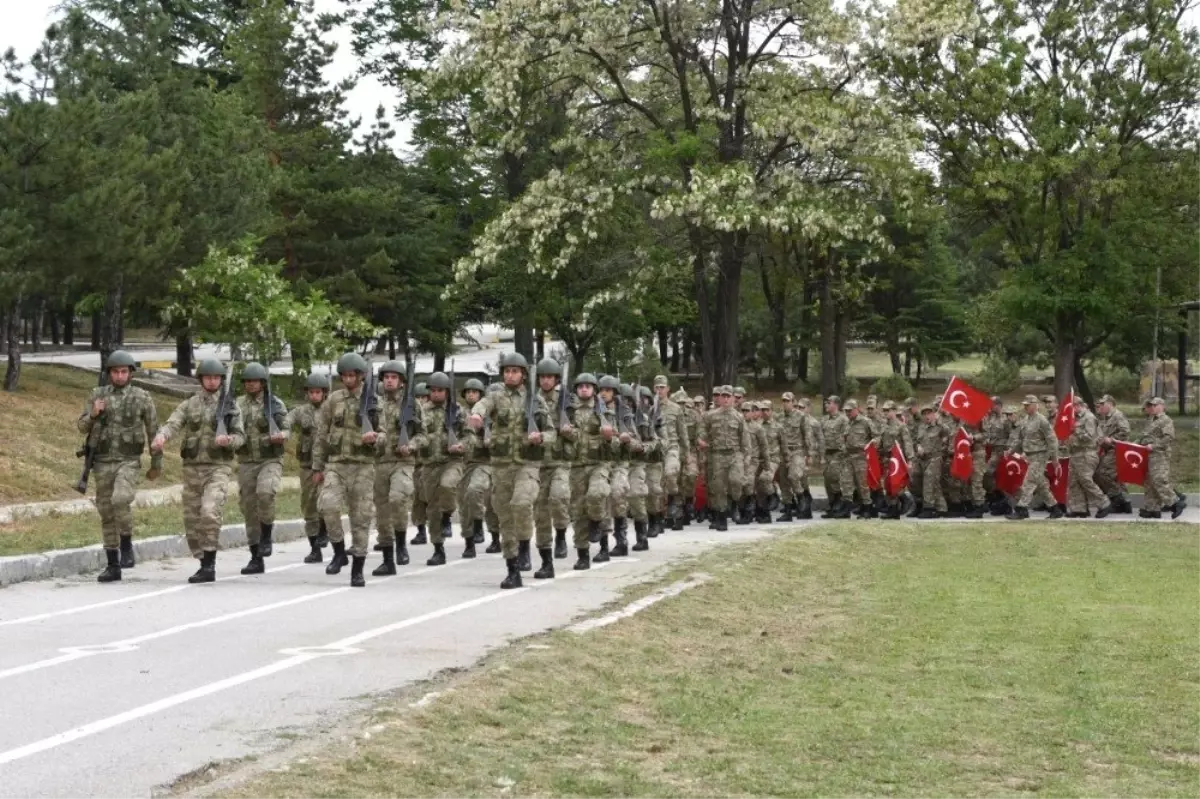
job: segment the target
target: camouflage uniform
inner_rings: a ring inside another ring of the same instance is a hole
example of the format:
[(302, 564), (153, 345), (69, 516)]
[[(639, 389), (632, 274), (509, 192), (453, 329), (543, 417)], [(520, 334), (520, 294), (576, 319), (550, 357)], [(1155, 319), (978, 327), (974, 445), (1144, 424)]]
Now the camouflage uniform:
[[(718, 514), (714, 529), (726, 530), (726, 520), (732, 504), (744, 481), (745, 452), (749, 449), (749, 437), (745, 421), (739, 411), (734, 406), (719, 406), (705, 413), (700, 424), (699, 440), (706, 443), (706, 481), (709, 506)], [(731, 396), (733, 392), (730, 386), (720, 386), (716, 391), (723, 396)]]
[[(833, 413), (826, 413), (821, 423), (821, 433), (824, 446), (824, 481), (829, 507), (823, 518), (849, 518), (851, 505), (850, 498), (844, 493), (852, 490), (854, 485), (846, 455), (846, 437), (849, 427), (849, 418), (839, 410)], [(840, 404), (840, 399), (834, 395), (826, 400)]]
[(1152, 412), (1149, 423), (1142, 433), (1138, 443), (1152, 447), (1149, 457), (1146, 482), (1144, 488), (1144, 502), (1141, 515), (1161, 513), (1163, 508), (1171, 508), (1173, 512), (1172, 517), (1176, 518), (1181, 514), (1186, 503), (1182, 496), (1177, 496), (1170, 480), (1170, 461), (1171, 449), (1175, 436), (1173, 420), (1161, 409), (1163, 402), (1160, 398), (1153, 398), (1148, 404), (1159, 407), (1157, 412)]
[(299, 466), (299, 475), (301, 495), (300, 501), (306, 536), (315, 539), (320, 533), (322, 529), (321, 519), (318, 510), (318, 501), (320, 486), (313, 481), (311, 468), (317, 421), (320, 405), (306, 401), (290, 410), (286, 418), (289, 431), (298, 434), (296, 453)]
[[(564, 449), (569, 443), (561, 436), (552, 448), (548, 449), (546, 459), (542, 462), (539, 480), (539, 493), (536, 505), (536, 545), (540, 550), (551, 546), (556, 535), (564, 536), (571, 519), (571, 502), (572, 498), (570, 458)], [(560, 385), (548, 392), (540, 391), (541, 397), (553, 418), (555, 428), (559, 425), (558, 411), (561, 393), (568, 390)]]
[[(687, 413), (683, 407), (671, 398), (659, 398), (659, 411), (663, 444), (662, 453), (662, 474), (660, 504), (654, 508), (654, 512), (661, 515), (665, 512), (672, 523), (674, 529), (682, 529), (679, 502), (681, 487), (680, 477), (689, 454), (688, 432), (685, 417)], [(669, 381), (665, 375), (657, 375), (653, 382), (655, 393), (660, 386), (669, 387)]]
[[(894, 445), (899, 444), (906, 462), (911, 465), (914, 460), (915, 452), (914, 445), (908, 426), (898, 418), (887, 419), (886, 413), (882, 420), (879, 435), (879, 446), (882, 474), (885, 480), (890, 472), (892, 456), (891, 455)], [(888, 496), (886, 489), (883, 493), (889, 518), (899, 518), (901, 514), (901, 496)], [(884, 403), (884, 411), (894, 410), (894, 405), (890, 400)]]
[[(448, 432), (446, 422), (449, 405), (448, 401), (441, 403), (430, 402), (424, 411), (422, 425), (422, 438), (419, 457), (423, 465), (419, 491), (426, 504), (427, 512), (434, 522), (430, 526), (429, 537), (437, 552), (444, 544), (444, 536), (451, 518), (457, 510), (457, 491), (463, 475), (463, 457), (461, 453), (451, 453), (448, 448), (451, 444), (451, 432), (455, 443), (462, 442), (465, 436), (463, 420), (461, 414)], [(463, 537), (471, 540), (474, 534), (464, 526)]]
[(1067, 510), (1070, 515), (1087, 516), (1090, 508), (1096, 508), (1098, 517), (1107, 516), (1110, 511), (1110, 502), (1093, 480), (1099, 458), (1097, 449), (1100, 436), (1098, 419), (1080, 403), (1075, 410), (1076, 421), (1074, 429), (1065, 443), (1070, 461)]
[[(285, 444), (270, 442), (269, 425), (265, 409), (266, 391), (261, 391), (256, 395), (245, 394), (237, 398), (236, 404), (246, 430), (245, 442), (237, 451), (238, 463), (239, 503), (242, 512), (249, 546), (259, 546), (265, 537), (269, 547), (271, 529), (276, 516), (276, 498), (282, 479), (282, 461)], [(291, 431), (286, 405), (277, 397), (272, 396), (273, 404), (271, 415), (280, 432), (286, 436)], [(269, 557), (271, 551), (268, 547), (262, 554)]]
[(674, 396), (675, 401), (682, 407), (682, 415), (688, 447), (687, 454), (683, 463), (679, 490), (683, 508), (683, 524), (690, 524), (694, 502), (696, 480), (698, 473), (698, 457), (696, 447), (698, 427), (698, 415), (695, 410), (693, 400), (681, 388)]
[[(1016, 444), (1013, 450), (1026, 456), (1029, 466), (1016, 503), (1018, 513), (1010, 515), (1026, 518), (1031, 501), (1039, 499), (1052, 509), (1052, 516), (1060, 514), (1056, 501), (1050, 491), (1045, 471), (1048, 462), (1058, 462), (1058, 442), (1050, 423), (1044, 415), (1034, 412), (1019, 421), (1015, 434)], [(1026, 408), (1037, 405), (1036, 397), (1026, 396), (1024, 404)]]
[[(158, 428), (156, 408), (148, 391), (128, 384), (122, 387), (108, 385), (92, 389), (83, 413), (76, 422), (79, 432), (87, 436), (94, 453), (95, 503), (100, 516), (103, 547), (108, 550), (127, 549), (132, 552), (133, 517), (131, 507), (135, 498), (142, 454)], [(97, 399), (105, 400), (105, 408), (96, 419), (91, 414), (93, 404)]]
[[(780, 426), (782, 467), (780, 483), (785, 504), (789, 505), (797, 518), (811, 518), (811, 508), (807, 503), (808, 498), (805, 490), (807, 472), (811, 459), (816, 452), (816, 442), (806, 413), (797, 406), (784, 412)], [(792, 399), (790, 392), (783, 395), (785, 399)]]
[[(374, 510), (374, 496), (376, 444), (363, 443), (359, 414), (364, 386), (360, 383), (353, 391), (343, 388), (333, 391), (320, 409), (313, 458), (313, 471), (324, 475), (318, 509), (325, 520), (330, 540), (335, 550), (335, 559), (327, 569), (327, 573), (336, 574), (340, 569), (338, 558), (344, 550), (355, 558), (366, 558)], [(341, 519), (343, 508), (348, 512), (351, 531), (351, 548), (344, 547), (345, 533)], [(376, 430), (381, 429), (376, 418), (371, 425)]]
[(660, 403), (658, 415), (652, 413), (653, 393), (648, 387), (641, 386), (635, 402), (641, 402), (644, 409), (643, 414), (648, 417), (647, 421), (651, 426), (651, 434), (658, 444), (645, 452), (645, 466), (649, 525), (655, 535), (663, 530), (663, 514), (666, 507), (666, 496), (664, 472), (668, 448), (665, 428), (666, 424)]
[[(618, 435), (623, 429), (630, 440), (622, 445), (619, 441), (615, 445), (615, 455), (609, 471), (610, 489), (609, 512), (601, 523), (600, 534), (614, 533), (617, 521), (632, 516), (631, 508), (634, 472), (635, 468), (640, 468), (640, 480), (638, 484), (640, 495), (643, 499), (648, 491), (645, 486), (645, 470), (633, 460), (634, 436), (630, 432), (633, 424), (629, 421), (633, 413), (634, 394), (631, 385), (618, 383), (611, 376), (601, 376), (601, 383), (610, 382), (614, 385), (613, 402), (607, 404), (606, 410), (612, 412)], [(618, 405), (624, 418), (617, 420)], [(598, 533), (595, 540), (603, 543)]]
[[(915, 436), (916, 458), (911, 462), (910, 480), (913, 492), (921, 500), (910, 515), (919, 515), (923, 518), (931, 518), (938, 512), (945, 513), (948, 509), (941, 482), (943, 463), (947, 449), (948, 430), (935, 415), (930, 422), (922, 421)], [(928, 405), (923, 407), (932, 410), (934, 406)]]
[[(1099, 458), (1095, 474), (1095, 480), (1099, 489), (1103, 492), (1115, 503), (1121, 503), (1120, 512), (1128, 512), (1126, 505), (1125, 486), (1117, 480), (1115, 458), (1115, 445), (1109, 444), (1103, 446), (1103, 451)], [(1100, 437), (1118, 441), (1129, 441), (1131, 432), (1130, 423), (1124, 414), (1117, 408), (1112, 397), (1105, 395), (1100, 402), (1110, 404), (1111, 408), (1108, 414), (1098, 417)]]
[[(464, 441), (466, 448), (464, 459), (464, 470), (458, 491), (458, 504), (462, 527), (473, 531), (472, 540), (476, 543), (480, 543), (479, 536), (475, 533), (481, 531), (487, 516), (487, 506), (491, 488), (490, 452), (484, 438), (483, 431), (473, 431), (468, 428), (465, 434)], [(477, 402), (469, 408), (465, 409), (468, 414), (474, 411)], [(498, 552), (498, 530), (496, 536), (497, 550)]]
[[(853, 419), (846, 415), (845, 446), (845, 460), (851, 481), (859, 501), (859, 516), (871, 516), (875, 511), (871, 504), (873, 496), (866, 479), (867, 465), (865, 447), (879, 435), (878, 428), (868, 415), (859, 412)], [(856, 400), (851, 399), (846, 402), (845, 410), (849, 411), (857, 408)]]
[(984, 482), (985, 490), (990, 492), (995, 490), (995, 474), (997, 466), (1002, 458), (1012, 431), (1012, 424), (1000, 413), (994, 410), (983, 420), (983, 436), (985, 443), (985, 452), (990, 447), (990, 455), (988, 456)]
[(378, 402), (380, 425), (376, 441), (373, 498), (376, 516), (377, 542), (381, 550), (399, 549), (399, 560), (404, 561), (407, 550), (405, 537), (417, 488), (415, 471), (418, 451), (425, 445), (423, 404), (414, 400), (407, 430), (409, 453), (402, 456), (397, 450), (400, 445), (400, 423), (406, 399), (404, 385), (402, 381), (396, 392), (382, 391)]

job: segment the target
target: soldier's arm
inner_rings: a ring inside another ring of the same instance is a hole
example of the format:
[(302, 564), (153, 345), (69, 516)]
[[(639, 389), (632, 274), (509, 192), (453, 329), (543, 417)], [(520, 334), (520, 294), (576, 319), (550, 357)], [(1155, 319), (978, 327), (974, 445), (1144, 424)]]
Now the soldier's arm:
[(299, 431), (299, 427), (297, 425), (298, 415), (300, 410), (300, 406), (290, 409), (285, 417), (286, 427), (280, 429), (285, 429), (289, 436), (292, 431)]
[(1116, 430), (1111, 437), (1118, 440), (1128, 440), (1131, 433), (1131, 427), (1127, 418), (1122, 415), (1117, 421), (1116, 426)]
[(906, 426), (901, 425), (900, 430), (901, 449), (906, 459), (910, 461), (913, 459), (915, 451), (911, 434)]
[(158, 429), (158, 419), (156, 406), (152, 398), (147, 391), (144, 395), (142, 413), (142, 419), (147, 441), (152, 441)]
[(675, 414), (675, 421), (677, 432), (677, 438), (680, 458), (681, 462), (686, 460), (690, 450), (687, 427), (683, 415), (684, 412), (682, 408)]
[(79, 432), (86, 435), (90, 433), (96, 421), (91, 415), (94, 401), (100, 396), (101, 389), (93, 389), (89, 395), (84, 411), (77, 420), (77, 428)]
[(239, 409), (235, 407), (234, 411), (230, 417), (227, 426), (227, 431), (231, 439), (229, 448), (235, 450), (240, 449), (245, 443), (246, 439), (246, 435), (243, 422), (243, 416)]
[(291, 415), (283, 401), (276, 397), (274, 397), (277, 410), (275, 415), (277, 424), (281, 433), (285, 435), (290, 434), (292, 419)]
[(182, 427), (187, 415), (189, 405), (192, 401), (192, 397), (185, 400), (176, 407), (166, 422), (159, 429), (156, 434), (156, 437), (161, 437), (164, 441), (168, 441), (177, 434)]
[(1044, 434), (1047, 442), (1047, 446), (1050, 460), (1057, 461), (1059, 454), (1059, 443), (1056, 435), (1049, 421), (1044, 419)]
[(325, 468), (326, 453), (328, 436), (332, 422), (332, 403), (328, 399), (322, 405), (317, 414), (312, 457), (312, 472), (323, 472)]

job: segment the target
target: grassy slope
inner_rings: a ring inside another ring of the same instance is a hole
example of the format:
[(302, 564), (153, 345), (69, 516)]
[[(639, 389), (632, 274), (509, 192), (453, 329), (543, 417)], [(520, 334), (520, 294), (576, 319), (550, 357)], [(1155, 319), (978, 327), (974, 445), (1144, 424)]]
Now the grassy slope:
[(444, 695), (427, 707), (412, 710), (404, 696), (386, 703), (351, 729), (371, 728), (372, 734), (313, 754), (226, 791), (228, 796), (666, 796), (953, 795), (957, 796), (1106, 795), (1195, 796), (1200, 761), (1195, 712), (1200, 695), (1195, 531), (1185, 526), (1106, 525), (938, 526), (898, 524), (827, 526), (778, 538), (754, 554), (711, 553), (690, 566), (714, 574), (714, 581), (612, 626), (579, 637), (563, 631), (543, 638), (548, 649), (509, 651), (443, 687)]

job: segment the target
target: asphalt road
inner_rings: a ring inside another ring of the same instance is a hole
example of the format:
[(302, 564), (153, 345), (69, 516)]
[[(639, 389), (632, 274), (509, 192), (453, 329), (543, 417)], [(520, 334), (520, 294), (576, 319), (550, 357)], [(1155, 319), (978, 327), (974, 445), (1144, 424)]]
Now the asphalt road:
[(623, 586), (642, 580), (674, 558), (723, 543), (747, 541), (766, 534), (766, 529), (748, 526), (719, 534), (695, 526), (654, 539), (651, 550), (575, 573), (572, 558), (557, 561), (558, 578), (539, 582), (526, 572), (525, 589), (500, 591), (505, 568), (499, 554), (459, 560), (460, 543), (448, 548), (448, 566), (424, 567), (432, 546), (411, 547), (415, 562), (390, 579), (369, 576), (379, 556), (369, 558), (366, 589), (350, 589), (348, 569), (335, 578), (324, 574), (324, 566), (302, 564), (307, 544), (278, 544), (264, 576), (240, 577), (246, 550), (220, 553), (217, 583), (190, 587), (185, 579), (196, 567), (189, 559), (146, 563), (126, 572), (122, 584), (98, 585), (92, 576), (15, 585), (0, 593), (0, 688), (5, 723), (0, 724), (0, 795), (17, 797), (141, 796), (211, 762), (261, 754), (285, 744), (287, 737), (363, 708), (368, 696), (428, 678), (445, 668), (467, 666), (512, 639), (558, 627), (613, 600)]

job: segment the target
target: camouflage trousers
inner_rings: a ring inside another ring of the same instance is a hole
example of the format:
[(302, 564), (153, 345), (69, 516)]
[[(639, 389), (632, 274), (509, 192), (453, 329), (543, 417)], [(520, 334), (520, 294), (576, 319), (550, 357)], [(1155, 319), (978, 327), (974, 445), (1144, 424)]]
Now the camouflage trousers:
[(1117, 480), (1115, 460), (1115, 451), (1109, 448), (1099, 457), (1094, 476), (1097, 487), (1105, 494), (1110, 497), (1121, 497), (1125, 492), (1125, 486)]
[[(627, 461), (619, 461), (610, 464), (609, 474), (610, 490), (610, 501), (608, 510), (605, 514), (606, 529), (611, 529), (611, 517), (627, 517), (629, 513), (630, 471), (633, 463)], [(574, 517), (579, 521), (586, 521), (586, 518)]]
[(141, 460), (127, 460), (118, 462), (96, 463), (93, 469), (96, 490), (95, 503), (100, 516), (103, 545), (105, 549), (118, 549), (121, 535), (132, 535), (133, 528), (132, 505), (135, 498)]
[(666, 505), (666, 493), (664, 489), (664, 462), (659, 461), (645, 463), (647, 495), (647, 511), (659, 514), (665, 513)]
[(375, 463), (335, 462), (327, 465), (319, 501), (320, 512), (325, 521), (329, 540), (334, 543), (343, 543), (345, 538), (341, 515), (344, 508), (349, 517), (351, 532), (351, 545), (347, 550), (350, 555), (361, 557), (368, 555), (369, 534), (374, 514)]
[(1144, 498), (1143, 509), (1149, 511), (1160, 511), (1164, 508), (1169, 507), (1176, 502), (1176, 496), (1170, 480), (1169, 452), (1164, 452), (1156, 449), (1150, 453), (1146, 481), (1144, 487)]
[(942, 467), (941, 482), (942, 492), (944, 497), (948, 503), (958, 503), (962, 501), (965, 491), (965, 486), (963, 482), (956, 479), (950, 474), (950, 466), (952, 462), (952, 453), (948, 453), (942, 457)]
[(693, 449), (686, 457), (680, 481), (679, 491), (683, 501), (688, 504), (692, 504), (695, 493), (695, 486), (698, 474), (697, 455)]
[(182, 486), (182, 506), (185, 535), (192, 556), (199, 558), (203, 552), (215, 552), (218, 546), (224, 506), (227, 498), (229, 481), (232, 477), (232, 466), (228, 464), (188, 464), (183, 465)]
[(1109, 500), (1096, 484), (1093, 476), (1096, 470), (1098, 456), (1095, 450), (1070, 453), (1067, 512), (1085, 512), (1102, 509), (1110, 504)]
[(258, 545), (261, 540), (261, 524), (274, 524), (276, 513), (276, 498), (282, 478), (282, 464), (279, 460), (252, 463), (239, 463), (238, 469), (239, 504), (243, 517), (249, 545)]
[(406, 533), (416, 489), (414, 478), (415, 464), (410, 462), (392, 461), (376, 462), (373, 489), (373, 498), (376, 517), (377, 543), (386, 547), (394, 546), (397, 532), (402, 538)]
[(942, 491), (942, 455), (940, 454), (918, 456), (910, 465), (910, 483), (914, 496), (921, 498), (924, 509), (945, 512), (948, 508), (945, 496)]
[(306, 537), (314, 537), (319, 534), (320, 526), (320, 516), (318, 508), (318, 502), (321, 486), (313, 482), (311, 468), (302, 466), (299, 471), (301, 513), (304, 520), (305, 531)]
[(1058, 503), (1051, 493), (1045, 471), (1048, 458), (1045, 452), (1037, 453), (1024, 453), (1029, 465), (1016, 502), (1017, 507), (1028, 509), (1032, 501), (1037, 500), (1043, 501), (1046, 507), (1051, 508)]
[(473, 536), (474, 521), (484, 521), (488, 514), (488, 497), (491, 491), (492, 478), (490, 464), (481, 462), (464, 463), (464, 470), (459, 485), (457, 498), (461, 525), (465, 538), (469, 530)]
[(647, 501), (649, 490), (647, 483), (646, 466), (645, 462), (634, 462), (630, 464), (628, 475), (628, 516), (636, 521), (646, 521), (648, 517), (648, 505)]
[(995, 476), (999, 463), (1003, 456), (1004, 451), (1004, 447), (999, 445), (994, 445), (991, 456), (987, 460), (983, 484), (986, 492), (995, 490)]
[(964, 499), (969, 498), (974, 505), (982, 505), (986, 500), (985, 479), (988, 467), (985, 448), (981, 445), (972, 449), (972, 472), (965, 484), (960, 482), (961, 494)]
[(728, 451), (708, 451), (707, 459), (706, 487), (709, 507), (718, 511), (729, 511), (732, 501), (741, 497), (743, 477), (743, 458), (740, 452)]
[[(832, 498), (834, 494), (847, 494), (853, 490), (853, 478), (849, 471), (849, 466), (845, 453), (837, 450), (826, 450), (824, 457), (824, 467), (823, 474), (826, 493), (828, 497)], [(850, 501), (850, 496), (845, 496), (846, 501)]]
[(433, 545), (444, 544), (442, 521), (443, 514), (455, 514), (457, 502), (457, 491), (462, 478), (464, 465), (462, 460), (452, 460), (443, 462), (423, 464), (420, 493), (425, 502), (428, 516), (433, 521), (429, 526), (429, 539)]
[(779, 468), (776, 463), (768, 462), (760, 471), (756, 477), (755, 482), (755, 491), (756, 497), (760, 502), (764, 502), (776, 491), (775, 476)]
[(802, 495), (806, 489), (807, 459), (804, 453), (799, 452), (790, 454), (780, 470), (780, 488), (785, 502), (791, 502), (798, 496)]
[(845, 457), (846, 469), (849, 475), (849, 484), (853, 485), (854, 491), (860, 503), (865, 504), (871, 502), (871, 494), (867, 481), (867, 464), (865, 452), (860, 448), (855, 448), (855, 451), (847, 453)]
[(553, 545), (555, 530), (564, 530), (570, 525), (572, 497), (571, 474), (573, 470), (572, 465), (564, 464), (543, 464), (540, 469), (539, 488), (535, 518), (536, 542), (537, 548), (547, 548)]
[(498, 517), (502, 550), (505, 558), (514, 558), (518, 555), (519, 542), (531, 540), (533, 536), (534, 506), (539, 490), (539, 477), (540, 465), (536, 463), (492, 463), (492, 501)]
[(682, 469), (682, 464), (678, 446), (671, 446), (666, 452), (662, 465), (662, 478), (661, 483), (662, 493), (672, 496), (678, 495), (680, 491), (680, 480)]
[(420, 489), (423, 482), (423, 473), (425, 468), (425, 464), (415, 464), (413, 477), (415, 489), (411, 513), (411, 524), (419, 526), (423, 526), (427, 524), (428, 517), (427, 510), (427, 502)]
[(612, 464), (604, 462), (571, 465), (569, 476), (571, 503), (571, 517), (574, 521), (573, 534), (574, 544), (577, 549), (587, 548), (589, 544), (588, 533), (588, 521), (602, 522), (608, 520), (610, 504), (612, 497)]

